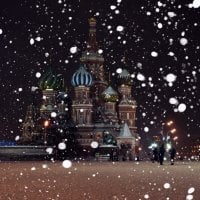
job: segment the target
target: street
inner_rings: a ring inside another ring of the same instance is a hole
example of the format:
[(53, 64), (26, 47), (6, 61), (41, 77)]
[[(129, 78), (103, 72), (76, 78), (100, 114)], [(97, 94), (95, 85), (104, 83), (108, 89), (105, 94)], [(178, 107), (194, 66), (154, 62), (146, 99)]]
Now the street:
[(161, 200), (183, 200), (200, 199), (200, 162), (177, 162), (172, 167), (169, 162), (164, 162), (164, 166), (161, 166), (157, 163), (152, 163), (148, 161), (134, 162), (101, 162), (76, 162), (72, 162), (72, 166), (69, 168), (64, 168), (61, 161), (57, 161), (54, 163), (50, 161), (20, 161), (16, 162), (0, 161), (0, 175), (1, 179), (0, 196), (0, 200), (20, 200), (24, 199), (33, 200), (90, 200), (140, 200), (144, 199)]

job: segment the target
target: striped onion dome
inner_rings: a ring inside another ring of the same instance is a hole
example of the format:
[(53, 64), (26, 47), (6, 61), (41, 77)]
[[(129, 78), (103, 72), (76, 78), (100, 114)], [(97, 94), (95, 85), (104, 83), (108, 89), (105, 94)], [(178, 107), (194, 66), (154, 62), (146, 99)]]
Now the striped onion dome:
[(81, 65), (79, 69), (73, 74), (71, 82), (73, 86), (77, 87), (78, 86), (88, 86), (88, 87), (92, 85), (92, 75), (88, 72), (86, 71), (85, 67)]
[(110, 86), (107, 88), (106, 88), (102, 94), (102, 96), (104, 100), (104, 101), (109, 102), (116, 102), (118, 99), (118, 93)]
[(51, 89), (54, 90), (60, 90), (63, 86), (63, 76), (62, 78), (61, 74), (57, 75), (53, 74), (52, 70), (50, 68), (39, 80), (38, 85), (41, 90)]

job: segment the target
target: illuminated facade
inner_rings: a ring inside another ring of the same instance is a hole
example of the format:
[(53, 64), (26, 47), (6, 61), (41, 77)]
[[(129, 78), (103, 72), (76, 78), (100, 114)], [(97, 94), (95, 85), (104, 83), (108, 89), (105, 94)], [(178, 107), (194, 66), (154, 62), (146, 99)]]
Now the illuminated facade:
[[(121, 148), (124, 145), (128, 145), (131, 153), (135, 155), (135, 150), (138, 149), (139, 143), (139, 138), (137, 132), (137, 128), (135, 123), (136, 119), (136, 111), (137, 105), (132, 95), (132, 84), (130, 74), (126, 69), (122, 69), (122, 72), (118, 74), (118, 87), (114, 90), (111, 83), (108, 83), (105, 77), (104, 66), (104, 59), (101, 53), (100, 55), (96, 38), (96, 21), (93, 17), (89, 21), (89, 37), (86, 50), (84, 50), (80, 59), (81, 63), (78, 69), (74, 73), (71, 79), (71, 83), (74, 89), (74, 94), (71, 102), (69, 99), (68, 93), (64, 90), (62, 75), (54, 75), (50, 69), (39, 81), (39, 89), (42, 90), (43, 96), (43, 102), (40, 108), (39, 114), (41, 123), (40, 124), (41, 127), (38, 132), (34, 129), (34, 125), (31, 112), (28, 112), (23, 126), (23, 132), (22, 139), (31, 141), (31, 135), (43, 134), (43, 139), (48, 140), (48, 136), (44, 137), (45, 133), (49, 127), (44, 126), (44, 122), (49, 119), (50, 123), (48, 126), (52, 126), (62, 131), (60, 120), (66, 119), (66, 115), (75, 124), (77, 129), (76, 133), (78, 137), (78, 143), (88, 151), (91, 147), (91, 143), (94, 141), (98, 142), (99, 148), (104, 147), (117, 147)], [(47, 135), (53, 134), (53, 130)], [(29, 125), (33, 128), (28, 129)]]

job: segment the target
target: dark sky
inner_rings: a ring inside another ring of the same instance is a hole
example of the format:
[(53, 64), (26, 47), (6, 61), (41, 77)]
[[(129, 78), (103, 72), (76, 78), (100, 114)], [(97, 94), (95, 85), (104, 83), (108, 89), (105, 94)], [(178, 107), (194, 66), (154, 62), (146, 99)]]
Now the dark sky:
[[(145, 139), (160, 132), (162, 123), (172, 119), (177, 130), (177, 134), (181, 140), (186, 139), (188, 134), (195, 138), (200, 132), (200, 100), (199, 87), (200, 67), (199, 69), (200, 42), (199, 38), (200, 32), (199, 22), (200, 16), (200, 8), (191, 8), (193, 0), (184, 1), (120, 0), (107, 1), (89, 0), (9, 0), (1, 2), (0, 15), (0, 90), (1, 94), (0, 103), (0, 139), (13, 139), (20, 134), (21, 122), (24, 118), (27, 105), (31, 102), (31, 86), (37, 86), (36, 72), (43, 74), (50, 65), (56, 73), (62, 73), (65, 78), (66, 84), (70, 90), (70, 78), (74, 71), (79, 67), (81, 51), (85, 49), (88, 33), (88, 18), (95, 15), (97, 19), (97, 36), (100, 50), (102, 48), (105, 61), (105, 72), (116, 73), (117, 68), (125, 67), (121, 60), (126, 54), (126, 67), (133, 76), (133, 94), (138, 104), (138, 131)], [(74, 46), (78, 48), (77, 53), (71, 53), (70, 48)], [(176, 79), (173, 83), (168, 83), (170, 75)], [(123, 26), (123, 31), (117, 31), (117, 26)], [(31, 38), (34, 44), (30, 44)], [(113, 82), (116, 80), (113, 74)]]

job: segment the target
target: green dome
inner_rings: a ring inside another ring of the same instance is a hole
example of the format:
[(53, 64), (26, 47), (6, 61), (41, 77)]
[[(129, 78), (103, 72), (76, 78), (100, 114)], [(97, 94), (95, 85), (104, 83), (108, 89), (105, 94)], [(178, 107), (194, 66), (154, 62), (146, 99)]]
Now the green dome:
[(132, 85), (131, 81), (131, 77), (129, 72), (125, 69), (122, 69), (122, 72), (118, 74), (118, 77), (120, 84), (131, 85)]
[(104, 101), (109, 102), (116, 102), (118, 99), (118, 93), (110, 86), (107, 88), (106, 89), (102, 94), (102, 98), (103, 96)]
[(44, 74), (45, 75), (41, 77), (38, 83), (39, 88), (42, 90), (50, 89), (55, 90), (59, 90), (63, 88), (63, 79), (61, 75), (61, 74), (56, 75), (54, 74), (53, 73), (51, 69), (50, 69)]

